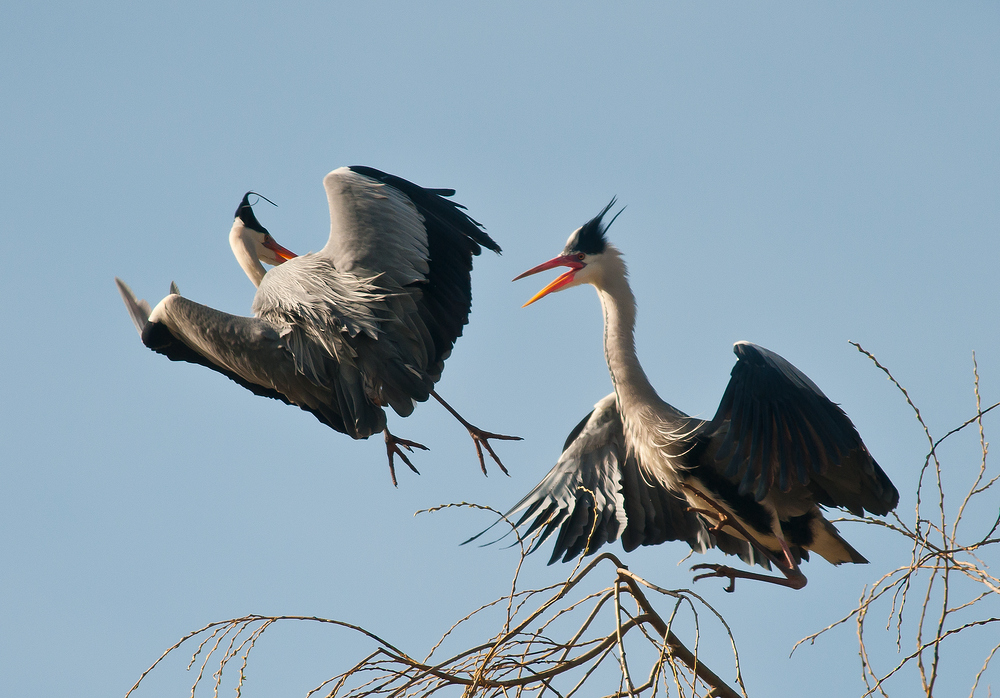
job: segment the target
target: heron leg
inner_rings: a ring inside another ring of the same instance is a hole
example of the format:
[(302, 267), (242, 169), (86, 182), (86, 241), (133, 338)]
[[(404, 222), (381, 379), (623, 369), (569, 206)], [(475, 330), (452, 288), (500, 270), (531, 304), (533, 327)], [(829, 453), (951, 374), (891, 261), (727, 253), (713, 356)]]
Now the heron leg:
[(413, 448), (418, 448), (424, 450), (430, 450), (425, 446), (416, 442), (400, 438), (392, 435), (386, 426), (384, 433), (389, 465), (391, 480), (393, 485), (398, 487), (394, 465), (394, 455), (398, 455), (405, 464), (415, 473), (419, 474), (419, 472), (412, 464), (400, 447), (404, 448), (411, 453)]
[(734, 520), (727, 512), (700, 508), (691, 506), (687, 506), (687, 511), (701, 515), (704, 519), (716, 519), (717, 523), (709, 525), (710, 532), (719, 532), (728, 524)]
[(728, 578), (730, 582), (725, 591), (730, 593), (735, 590), (735, 580), (738, 578), (762, 581), (801, 590), (806, 585), (807, 579), (795, 561), (790, 549), (786, 542), (781, 536), (777, 536), (783, 554), (781, 559), (764, 546), (743, 526), (741, 522), (716, 502), (697, 489), (683, 482), (683, 487), (708, 504), (712, 510), (708, 510), (690, 507), (690, 509), (704, 516), (706, 514), (718, 519), (718, 523), (711, 527), (714, 532), (729, 527), (741, 535), (750, 545), (772, 563), (784, 576), (780, 577), (739, 570), (725, 565), (709, 563), (702, 563), (692, 566), (692, 571), (705, 569), (710, 571), (694, 577), (693, 581), (711, 577)]
[(724, 565), (708, 563), (702, 563), (691, 567), (691, 571), (704, 569), (709, 571), (695, 576), (692, 581), (696, 581), (706, 578), (729, 578), (729, 583), (724, 591), (732, 593), (735, 589), (735, 582), (736, 578), (754, 580), (766, 582), (795, 589), (801, 589), (806, 585), (807, 579), (796, 566), (792, 569), (786, 569), (782, 566), (778, 568), (785, 576), (781, 577), (766, 575), (737, 569)]
[(468, 431), (474, 442), (476, 448), (480, 466), (484, 475), (488, 474), (486, 468), (483, 453), (484, 447), (500, 468), (503, 473), (509, 475), (507, 470), (489, 443), (488, 439), (509, 440), (522, 440), (523, 437), (503, 435), (485, 431), (473, 425), (467, 421), (439, 395), (432, 389), (429, 393), (448, 410)]

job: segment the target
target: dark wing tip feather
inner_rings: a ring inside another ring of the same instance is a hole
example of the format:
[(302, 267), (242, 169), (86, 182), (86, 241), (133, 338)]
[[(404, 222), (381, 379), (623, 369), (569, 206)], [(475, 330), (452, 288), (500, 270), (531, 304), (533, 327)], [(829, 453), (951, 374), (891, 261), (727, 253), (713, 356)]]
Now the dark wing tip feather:
[(436, 219), (462, 234), (475, 244), (472, 248), (472, 254), (476, 255), (480, 254), (479, 245), (498, 253), (502, 251), (500, 247), (486, 232), (483, 226), (465, 212), (465, 207), (447, 198), (455, 194), (455, 189), (435, 188), (425, 188), (398, 176), (390, 174), (368, 166), (356, 165), (347, 167), (352, 171), (396, 188), (411, 199), (422, 215)]
[[(445, 188), (424, 188), (429, 192), (436, 195), (444, 197), (450, 197), (455, 195), (456, 191), (455, 189)], [(459, 208), (466, 209), (463, 205), (456, 203), (455, 205)]]
[(500, 246), (487, 235), (480, 224), (469, 216), (461, 205), (445, 197), (455, 193), (450, 189), (427, 189), (402, 178), (370, 167), (357, 165), (347, 168), (352, 172), (395, 189), (409, 199), (422, 219), (427, 236), (427, 282), (420, 285), (419, 313), (433, 343), (429, 353), (428, 374), (436, 381), (443, 370), (444, 362), (467, 323), (472, 305), (471, 273), (473, 265), (473, 256), (480, 255), (483, 246), (500, 254)]

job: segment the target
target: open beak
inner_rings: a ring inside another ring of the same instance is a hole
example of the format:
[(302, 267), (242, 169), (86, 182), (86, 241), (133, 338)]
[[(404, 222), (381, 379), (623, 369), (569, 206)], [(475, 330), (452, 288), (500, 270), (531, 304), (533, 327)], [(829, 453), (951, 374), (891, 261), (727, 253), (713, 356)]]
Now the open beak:
[(275, 253), (278, 258), (278, 264), (296, 257), (297, 255), (289, 250), (278, 244), (270, 235), (266, 235), (263, 246)]
[(551, 268), (565, 266), (570, 268), (538, 292), (521, 307), (525, 307), (572, 282), (577, 271), (586, 265), (574, 255), (563, 255), (554, 258), (535, 267), (521, 274), (512, 280), (515, 281)]

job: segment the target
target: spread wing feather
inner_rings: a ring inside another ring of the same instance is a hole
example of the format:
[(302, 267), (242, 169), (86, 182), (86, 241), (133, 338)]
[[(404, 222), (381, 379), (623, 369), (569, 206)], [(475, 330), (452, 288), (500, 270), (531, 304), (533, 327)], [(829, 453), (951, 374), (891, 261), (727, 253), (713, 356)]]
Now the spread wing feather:
[[(435, 383), (440, 377), (443, 364), (468, 321), (472, 301), (471, 282), (472, 257), (480, 255), (482, 246), (499, 254), (502, 249), (465, 210), (463, 206), (449, 199), (455, 192), (450, 189), (426, 189), (404, 179), (369, 167), (354, 166), (334, 171), (325, 179), (333, 217), (334, 198), (346, 197), (355, 186), (374, 193), (380, 190), (394, 202), (384, 208), (409, 232), (399, 237), (377, 236), (377, 247), (371, 243), (358, 247), (357, 235), (353, 235), (351, 262), (366, 268), (384, 272), (380, 258), (384, 249), (392, 249), (389, 259), (401, 259), (404, 268), (422, 272), (422, 276), (409, 282), (402, 278), (398, 279), (402, 286), (412, 283), (410, 290), (416, 298), (419, 317), (429, 336), (427, 372)], [(331, 227), (331, 246), (336, 235), (339, 239), (335, 246), (341, 252), (348, 246), (342, 231)], [(359, 197), (354, 196), (354, 208), (363, 208)], [(367, 183), (357, 184), (359, 178)]]
[[(143, 320), (140, 335), (145, 346), (174, 360), (200, 364), (220, 373), (256, 394), (296, 405), (314, 414), (322, 423), (360, 439), (385, 427), (385, 413), (365, 398), (363, 380), (357, 368), (345, 363), (327, 367), (328, 371), (338, 370), (341, 377), (325, 386), (316, 384), (299, 371), (282, 332), (286, 329), (267, 320), (230, 315), (175, 295), (167, 296), (151, 313), (141, 314), (145, 302), (137, 300), (126, 284), (116, 280), (128, 308), (139, 308), (140, 315), (133, 313), (133, 320)], [(344, 415), (352, 415), (351, 421), (345, 421)]]
[(879, 516), (888, 513), (898, 503), (898, 492), (866, 447), (853, 424), (841, 408), (827, 398), (809, 378), (779, 355), (749, 342), (740, 342), (733, 346), (738, 359), (717, 412), (711, 423), (715, 428), (726, 431), (715, 457), (725, 476), (738, 485), (740, 494), (751, 495), (760, 502), (774, 486), (786, 493), (794, 486), (808, 486), (822, 505), (845, 507), (859, 516), (866, 510)]
[[(603, 545), (621, 538), (626, 552), (642, 545), (653, 545), (672, 540), (684, 540), (694, 551), (703, 552), (714, 545), (729, 554), (736, 554), (751, 562), (759, 562), (747, 544), (728, 535), (710, 533), (700, 517), (689, 510), (687, 502), (658, 482), (649, 482), (641, 473), (635, 457), (628, 452), (621, 419), (613, 393), (600, 401), (570, 434), (555, 466), (536, 487), (506, 514), (507, 518), (521, 514), (515, 525), (519, 527), (531, 521), (522, 534), (522, 538), (541, 530), (531, 549), (536, 549), (558, 530), (549, 564), (559, 560), (568, 561), (583, 553), (592, 554)], [(485, 531), (468, 540), (478, 539)]]
[(497, 252), (501, 249), (459, 205), (445, 198), (452, 190), (425, 189), (398, 177), (361, 166), (334, 170), (324, 180), (330, 209), (331, 233), (323, 250), (291, 259), (265, 273), (253, 303), (254, 318), (231, 316), (171, 294), (152, 311), (119, 281), (119, 288), (145, 344), (173, 359), (199, 363), (228, 376), (256, 394), (280, 399), (312, 412), (325, 424), (359, 439), (385, 428), (384, 404), (404, 417), (412, 412), (416, 401), (426, 400), (471, 312), (471, 260), (484, 246)]

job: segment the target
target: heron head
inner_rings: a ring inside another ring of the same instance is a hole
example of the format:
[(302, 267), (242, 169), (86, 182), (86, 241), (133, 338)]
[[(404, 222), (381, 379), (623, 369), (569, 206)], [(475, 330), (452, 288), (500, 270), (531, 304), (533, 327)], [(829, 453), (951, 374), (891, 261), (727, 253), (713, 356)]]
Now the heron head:
[(523, 307), (531, 304), (548, 294), (585, 283), (594, 283), (599, 275), (600, 261), (608, 247), (606, 236), (606, 230), (622, 211), (620, 211), (606, 224), (603, 219), (616, 202), (616, 197), (607, 204), (600, 213), (571, 234), (562, 253), (558, 256), (531, 269), (515, 277), (515, 281), (548, 269), (563, 266), (570, 268), (533, 296)]
[(256, 196), (274, 205), (270, 200), (255, 192), (249, 191), (244, 196), (235, 214), (234, 224), (231, 233), (231, 245), (235, 236), (242, 239), (244, 245), (252, 246), (254, 252), (259, 260), (270, 265), (275, 266), (297, 256), (292, 252), (277, 243), (256, 217), (249, 199), (251, 195)]

